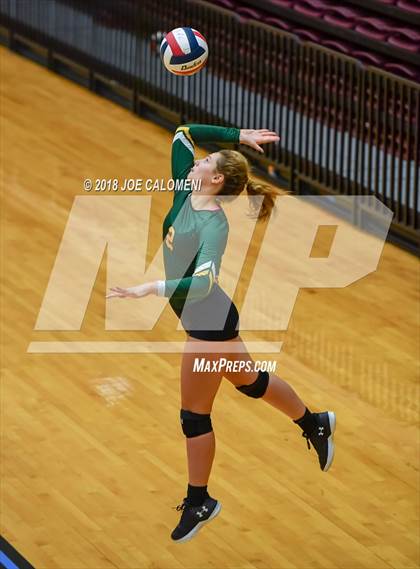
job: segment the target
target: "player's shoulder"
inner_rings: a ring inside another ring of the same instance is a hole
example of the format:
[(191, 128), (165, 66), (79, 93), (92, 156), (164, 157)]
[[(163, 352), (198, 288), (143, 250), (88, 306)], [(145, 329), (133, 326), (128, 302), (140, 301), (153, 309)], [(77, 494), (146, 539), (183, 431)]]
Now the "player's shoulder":
[(229, 229), (229, 223), (226, 215), (222, 207), (220, 210), (216, 212), (218, 215), (219, 223), (224, 227), (226, 227), (226, 229)]
[(178, 134), (182, 134), (186, 136), (189, 136), (190, 132), (190, 129), (192, 125), (187, 123), (183, 123), (185, 124), (178, 125), (175, 130), (174, 134), (176, 135)]
[(225, 231), (228, 232), (229, 228), (229, 223), (225, 213), (222, 208), (221, 209), (212, 211), (210, 218), (207, 223), (203, 225), (203, 229), (207, 229), (212, 231), (216, 230), (219, 232)]
[(190, 129), (189, 125), (179, 125), (175, 131), (173, 139), (173, 143), (176, 143), (178, 141), (184, 145), (193, 152), (194, 148), (194, 142), (192, 137), (190, 133)]

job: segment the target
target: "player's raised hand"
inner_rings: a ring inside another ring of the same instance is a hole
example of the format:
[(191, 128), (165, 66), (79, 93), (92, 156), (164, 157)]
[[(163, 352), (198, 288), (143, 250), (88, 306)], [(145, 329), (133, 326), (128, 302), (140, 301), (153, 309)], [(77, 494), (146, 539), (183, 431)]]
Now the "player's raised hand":
[(261, 129), (257, 130), (251, 129), (240, 129), (240, 138), (239, 143), (247, 145), (261, 153), (264, 153), (264, 151), (259, 145), (274, 142), (281, 140), (277, 133), (268, 129)]
[(146, 283), (132, 287), (125, 288), (119, 287), (111, 287), (109, 292), (106, 296), (106, 298), (139, 298), (147, 296), (151, 294), (157, 294), (156, 283), (154, 282)]

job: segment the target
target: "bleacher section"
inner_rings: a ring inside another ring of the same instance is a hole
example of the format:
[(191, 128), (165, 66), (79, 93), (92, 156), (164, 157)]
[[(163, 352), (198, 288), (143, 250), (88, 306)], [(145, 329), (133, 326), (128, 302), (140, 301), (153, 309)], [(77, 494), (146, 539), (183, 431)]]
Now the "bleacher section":
[(358, 60), (363, 64), (375, 66), (413, 81), (420, 82), (420, 0), (350, 0), (339, 4), (331, 0), (215, 0), (210, 2), (232, 11), (242, 20), (255, 20), (278, 28), (293, 34), (303, 41), (309, 41), (343, 53)]

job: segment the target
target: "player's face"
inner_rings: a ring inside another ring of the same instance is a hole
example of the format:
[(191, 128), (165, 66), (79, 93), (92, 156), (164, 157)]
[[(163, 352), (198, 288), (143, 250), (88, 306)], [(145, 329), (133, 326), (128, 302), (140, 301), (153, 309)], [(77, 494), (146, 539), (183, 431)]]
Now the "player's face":
[(217, 172), (217, 162), (220, 154), (216, 152), (206, 156), (206, 157), (200, 160), (196, 160), (188, 175), (188, 179), (195, 180), (201, 180), (202, 189), (203, 188), (207, 189), (207, 193), (216, 193), (223, 181), (223, 175)]

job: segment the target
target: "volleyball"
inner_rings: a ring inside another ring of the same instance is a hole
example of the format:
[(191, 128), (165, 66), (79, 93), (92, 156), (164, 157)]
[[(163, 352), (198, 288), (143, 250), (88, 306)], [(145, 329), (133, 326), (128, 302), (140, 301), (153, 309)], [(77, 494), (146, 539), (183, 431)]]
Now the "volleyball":
[(208, 45), (203, 35), (196, 30), (188, 27), (176, 28), (169, 32), (161, 42), (160, 53), (164, 65), (172, 74), (186, 76), (195, 74), (205, 66), (208, 56)]

